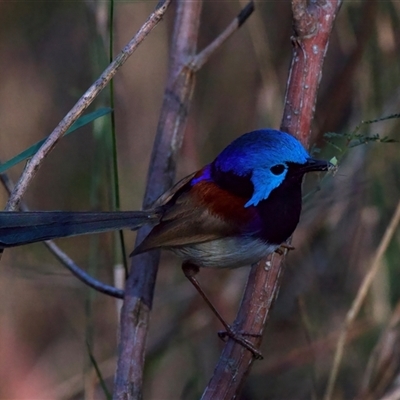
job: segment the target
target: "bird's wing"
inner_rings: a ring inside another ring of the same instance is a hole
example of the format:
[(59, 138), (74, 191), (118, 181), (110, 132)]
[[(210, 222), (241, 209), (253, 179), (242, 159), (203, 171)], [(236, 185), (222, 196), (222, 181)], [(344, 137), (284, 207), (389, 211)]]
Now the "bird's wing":
[(196, 172), (194, 172), (179, 181), (169, 189), (165, 192), (157, 199), (153, 205), (153, 209), (154, 208), (165, 205), (166, 204), (183, 188), (189, 183), (196, 174)]
[(238, 234), (249, 225), (249, 220), (254, 221), (257, 216), (254, 207), (245, 209), (244, 205), (247, 200), (234, 195), (220, 188), (211, 181), (205, 181), (199, 182), (192, 186), (189, 179), (169, 196), (169, 201), (164, 206), (165, 210), (160, 222), (136, 249), (133, 254), (137, 254), (154, 248), (167, 247), (174, 247), (209, 241)]

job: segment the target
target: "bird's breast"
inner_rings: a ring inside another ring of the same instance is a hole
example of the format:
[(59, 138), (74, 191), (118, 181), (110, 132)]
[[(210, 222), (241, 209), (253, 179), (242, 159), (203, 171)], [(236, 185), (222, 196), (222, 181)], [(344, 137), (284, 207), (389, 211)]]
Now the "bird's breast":
[(248, 237), (233, 236), (210, 241), (178, 247), (170, 248), (173, 252), (185, 260), (195, 264), (200, 267), (219, 268), (236, 268), (256, 263), (264, 257), (276, 250), (278, 246), (273, 244), (269, 244), (262, 240), (252, 237)]

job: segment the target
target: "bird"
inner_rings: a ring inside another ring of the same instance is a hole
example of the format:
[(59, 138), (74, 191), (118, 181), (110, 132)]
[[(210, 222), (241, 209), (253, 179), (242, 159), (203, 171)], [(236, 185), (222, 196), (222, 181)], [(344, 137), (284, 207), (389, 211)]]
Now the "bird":
[(195, 276), (201, 268), (235, 268), (253, 264), (269, 254), (276, 251), (290, 238), (299, 222), (302, 205), (302, 182), (305, 174), (312, 171), (327, 171), (335, 167), (328, 161), (312, 158), (298, 139), (288, 133), (272, 129), (260, 129), (243, 134), (232, 142), (210, 163), (184, 178), (159, 197), (150, 209), (138, 211), (85, 212), (48, 211), (0, 212), (0, 249), (58, 238), (127, 228), (135, 230), (146, 224), (152, 224), (152, 230), (133, 251), (131, 256), (156, 249), (168, 249), (182, 258), (182, 266), (184, 273), (208, 304), (224, 326), (228, 335), (252, 352), (256, 358), (261, 355), (247, 340), (237, 333), (226, 323), (205, 294)]

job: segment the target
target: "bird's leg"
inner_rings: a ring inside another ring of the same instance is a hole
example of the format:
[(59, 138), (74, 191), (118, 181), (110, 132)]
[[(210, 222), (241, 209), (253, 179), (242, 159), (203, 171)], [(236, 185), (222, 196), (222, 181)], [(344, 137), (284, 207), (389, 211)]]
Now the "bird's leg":
[(295, 247), (291, 246), (291, 245), (286, 243), (282, 243), (275, 251), (277, 253), (282, 256), (285, 252), (286, 251), (295, 250)]
[(188, 262), (182, 263), (182, 269), (186, 277), (192, 284), (196, 289), (213, 312), (225, 328), (226, 332), (219, 334), (220, 337), (228, 336), (240, 344), (247, 349), (253, 354), (256, 359), (262, 359), (263, 357), (260, 351), (254, 347), (254, 345), (244, 338), (242, 334), (234, 331), (230, 325), (226, 322), (205, 293), (201, 287), (198, 281), (195, 276), (199, 272), (199, 268), (198, 266)]

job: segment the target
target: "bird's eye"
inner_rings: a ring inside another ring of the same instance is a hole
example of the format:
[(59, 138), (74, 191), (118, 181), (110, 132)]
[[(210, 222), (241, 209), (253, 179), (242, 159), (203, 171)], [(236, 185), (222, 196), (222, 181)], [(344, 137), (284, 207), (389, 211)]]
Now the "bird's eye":
[(271, 172), (275, 175), (280, 175), (284, 172), (285, 168), (286, 167), (282, 164), (277, 164), (279, 165), (276, 165), (272, 167), (271, 168)]

